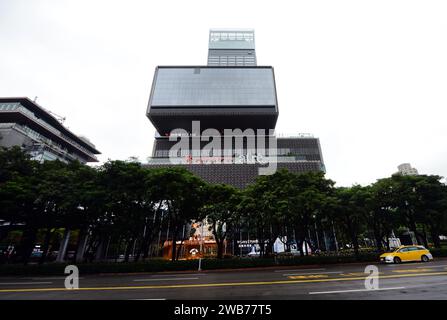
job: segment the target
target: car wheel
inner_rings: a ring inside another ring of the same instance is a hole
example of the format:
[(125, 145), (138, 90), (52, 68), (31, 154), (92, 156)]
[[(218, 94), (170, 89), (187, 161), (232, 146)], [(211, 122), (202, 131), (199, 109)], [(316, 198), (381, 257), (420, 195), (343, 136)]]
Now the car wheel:
[(421, 259), (423, 263), (424, 262), (428, 262), (429, 260), (429, 259), (426, 255), (422, 255)]
[(401, 263), (401, 259), (399, 257), (395, 257), (394, 259), (394, 263), (396, 264), (400, 264)]

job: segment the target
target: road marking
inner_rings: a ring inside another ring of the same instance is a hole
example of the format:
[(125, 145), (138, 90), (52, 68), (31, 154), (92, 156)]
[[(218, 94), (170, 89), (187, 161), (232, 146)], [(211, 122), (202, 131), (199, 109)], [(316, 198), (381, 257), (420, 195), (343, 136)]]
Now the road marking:
[[(37, 278), (25, 278), (23, 279), (36, 280), (64, 280), (67, 278), (65, 277), (39, 277)], [(83, 277), (79, 277), (79, 279), (84, 279)]]
[(399, 270), (392, 270), (392, 272), (397, 273), (403, 273), (408, 272), (412, 273), (425, 272), (429, 272), (432, 270), (428, 269), (401, 269)]
[(289, 279), (313, 279), (324, 278), (328, 278), (328, 275), (322, 274), (316, 274), (312, 275), (302, 275), (292, 276), (288, 276)]
[(418, 267), (416, 267), (420, 269), (431, 268), (438, 268), (447, 267), (447, 265), (437, 265), (435, 266), (430, 266)]
[[(351, 273), (342, 273), (339, 275), (344, 276), (363, 276), (368, 275), (367, 273), (363, 272), (355, 272)], [(383, 274), (383, 272), (379, 272), (378, 274), (381, 275), (379, 274)]]
[[(88, 287), (71, 290), (63, 288), (39, 288), (17, 289), (0, 289), (0, 293), (29, 292), (40, 292), (63, 291), (69, 292), (80, 291), (96, 291), (119, 290), (132, 290), (155, 289), (165, 289), (188, 288), (217, 287), (245, 286), (262, 285), (296, 284), (301, 283), (332, 282), (359, 280), (365, 280), (366, 277), (353, 277), (351, 278), (337, 278), (319, 279), (297, 280), (287, 280), (265, 281), (253, 282), (219, 283), (189, 284), (160, 285), (142, 286), (105, 287)], [(415, 277), (447, 275), (447, 272), (430, 272), (432, 273), (408, 274), (393, 275), (385, 276), (381, 276), (380, 279), (393, 278)]]
[(197, 277), (191, 277), (187, 278), (160, 278), (142, 279), (134, 279), (133, 281), (137, 282), (152, 281), (164, 281), (181, 280), (195, 280), (200, 279)]
[(392, 290), (396, 290), (405, 289), (405, 287), (392, 287), (388, 288), (370, 289), (362, 289), (344, 290), (332, 291), (314, 292), (309, 292), (310, 295), (321, 294), (327, 294), (340, 293), (359, 292), (370, 292), (377, 291)]
[(424, 287), (431, 287), (436, 286), (443, 285), (443, 286), (447, 284), (447, 282), (441, 282), (439, 283), (440, 282), (436, 283), (425, 284), (417, 285), (412, 285), (407, 287), (407, 289), (419, 288)]
[(192, 274), (166, 274), (156, 275), (152, 275), (152, 277), (161, 277), (172, 276), (176, 277), (183, 276), (204, 276), (207, 274), (190, 273)]
[(314, 269), (297, 269), (281, 270), (276, 270), (273, 272), (290, 272), (297, 271), (301, 272), (310, 271), (315, 271), (326, 270), (326, 268), (318, 268)]
[[(283, 274), (283, 276), (299, 276), (312, 275), (312, 273), (286, 273), (288, 274)], [(317, 274), (339, 274), (343, 271), (334, 271), (332, 272), (320, 272)]]
[(0, 283), (0, 285), (30, 285), (37, 284), (35, 285), (40, 284), (51, 284), (54, 282), (16, 282), (14, 283)]
[(166, 298), (149, 298), (145, 299), (129, 299), (132, 300), (158, 300), (156, 301), (162, 300), (166, 300)]

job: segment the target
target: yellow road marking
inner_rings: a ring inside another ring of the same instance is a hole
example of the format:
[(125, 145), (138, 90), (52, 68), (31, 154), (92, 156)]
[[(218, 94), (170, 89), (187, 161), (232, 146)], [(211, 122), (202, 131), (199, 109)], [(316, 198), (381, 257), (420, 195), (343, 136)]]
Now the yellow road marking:
[(429, 272), (432, 270), (428, 269), (395, 269), (397, 270), (392, 270), (392, 272), (399, 273), (403, 273), (408, 272), (412, 273), (425, 272)]
[(302, 275), (292, 276), (288, 276), (288, 278), (293, 279), (313, 279), (324, 278), (328, 278), (328, 275), (322, 274), (317, 274), (315, 275)]
[[(187, 284), (169, 285), (136, 286), (108, 287), (91, 287), (81, 288), (73, 290), (69, 290), (64, 288), (52, 288), (20, 289), (4, 289), (0, 290), (0, 293), (29, 292), (35, 292), (72, 291), (95, 291), (118, 290), (130, 290), (153, 289), (163, 289), (186, 288), (215, 287), (240, 286), (263, 285), (288, 284), (304, 283), (325, 282), (350, 281), (355, 280), (364, 280), (366, 277), (353, 277), (351, 278), (337, 278), (319, 279), (297, 280), (284, 280), (270, 281), (248, 282), (224, 283)], [(381, 276), (380, 279), (424, 276), (447, 275), (447, 272), (431, 272), (433, 273), (407, 274)]]
[[(356, 273), (345, 273), (339, 274), (342, 276), (366, 276), (368, 275), (363, 272), (358, 272)], [(379, 272), (379, 276), (381, 274), (383, 274), (383, 272)]]

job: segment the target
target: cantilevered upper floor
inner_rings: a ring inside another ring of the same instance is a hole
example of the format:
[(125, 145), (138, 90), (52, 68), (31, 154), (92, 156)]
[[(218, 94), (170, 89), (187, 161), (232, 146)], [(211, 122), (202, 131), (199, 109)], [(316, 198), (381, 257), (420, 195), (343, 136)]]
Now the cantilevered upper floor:
[(148, 117), (161, 136), (167, 135), (174, 129), (180, 128), (190, 132), (192, 121), (200, 121), (201, 128), (213, 128), (219, 130), (237, 128), (244, 130), (248, 128), (257, 129), (275, 129), (278, 113), (278, 109), (274, 71), (272, 67), (266, 66), (228, 66), (224, 67), (216, 66), (158, 66), (155, 71), (147, 112)]
[(19, 97), (17, 98), (0, 98), (0, 146), (6, 147), (19, 146), (31, 154), (34, 159), (41, 160), (49, 160), (58, 159), (66, 162), (77, 160), (83, 163), (88, 162), (97, 162), (96, 154), (101, 154), (90, 141), (73, 133), (68, 129), (46, 110), (36, 103), (25, 97)]

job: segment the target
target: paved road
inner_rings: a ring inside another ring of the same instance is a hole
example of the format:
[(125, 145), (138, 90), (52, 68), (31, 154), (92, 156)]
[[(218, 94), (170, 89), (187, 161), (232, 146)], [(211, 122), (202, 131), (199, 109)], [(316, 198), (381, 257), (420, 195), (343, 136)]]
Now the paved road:
[(64, 285), (64, 276), (56, 277), (0, 277), (0, 300), (13, 299), (142, 299), (146, 300), (159, 299), (227, 299), (235, 300), (252, 299), (417, 299), (447, 299), (447, 259), (439, 259), (429, 263), (407, 263), (399, 265), (378, 265), (380, 273), (379, 290), (366, 290), (364, 285), (366, 276), (364, 272), (366, 264), (350, 264), (315, 267), (294, 267), (270, 269), (260, 269), (225, 271), (108, 275), (80, 275), (80, 290), (65, 290)]

